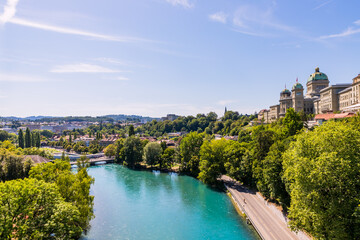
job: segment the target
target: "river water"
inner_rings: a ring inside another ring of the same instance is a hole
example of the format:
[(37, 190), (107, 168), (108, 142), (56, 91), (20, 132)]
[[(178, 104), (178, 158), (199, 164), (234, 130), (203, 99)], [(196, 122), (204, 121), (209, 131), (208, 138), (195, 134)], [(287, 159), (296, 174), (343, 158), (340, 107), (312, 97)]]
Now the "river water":
[(91, 194), (95, 196), (94, 205), (95, 218), (91, 222), (91, 228), (82, 239), (104, 239), (108, 240), (115, 239), (133, 239), (137, 240), (148, 239), (219, 239), (223, 240), (244, 239), (258, 239), (255, 234), (238, 214), (234, 208), (228, 196), (222, 192), (215, 191), (193, 178), (186, 176), (179, 176), (175, 174), (131, 170), (116, 164), (89, 167), (89, 174), (95, 178), (95, 183), (92, 187)]

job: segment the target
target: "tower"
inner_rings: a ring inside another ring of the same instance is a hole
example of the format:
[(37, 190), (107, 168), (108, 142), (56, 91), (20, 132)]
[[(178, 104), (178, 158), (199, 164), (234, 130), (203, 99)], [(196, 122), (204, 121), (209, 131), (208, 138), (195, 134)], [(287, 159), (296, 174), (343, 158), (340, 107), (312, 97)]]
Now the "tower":
[(292, 108), (297, 112), (303, 111), (304, 109), (304, 99), (303, 90), (304, 92), (303, 86), (298, 82), (298, 78), (292, 88)]
[(280, 106), (279, 115), (280, 117), (284, 117), (288, 108), (292, 107), (292, 103), (291, 92), (285, 87), (285, 89), (284, 90), (280, 92)]
[(318, 66), (315, 70), (315, 73), (311, 74), (308, 80), (306, 85), (307, 87), (307, 91), (306, 96), (310, 98), (317, 97), (321, 96), (320, 95), (320, 90), (329, 86), (329, 81), (327, 75), (321, 72), (320, 71)]

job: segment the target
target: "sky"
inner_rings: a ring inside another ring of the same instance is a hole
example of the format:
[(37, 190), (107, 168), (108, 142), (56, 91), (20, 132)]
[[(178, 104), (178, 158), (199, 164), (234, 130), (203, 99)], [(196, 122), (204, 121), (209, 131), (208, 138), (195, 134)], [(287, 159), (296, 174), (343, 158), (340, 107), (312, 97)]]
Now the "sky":
[(192, 115), (214, 111), (221, 117), (225, 108), (242, 113), (252, 113), (278, 103), (280, 90), (291, 88), (297, 78), (305, 87), (307, 79), (317, 66), (329, 76), (330, 84), (349, 83), (360, 73), (359, 55), (360, 51), (360, 0), (256, 0), (52, 0), (0, 0), (0, 116), (30, 116), (35, 115), (68, 116), (94, 116), (110, 114), (132, 114), (155, 117), (160, 117), (170, 113), (181, 115)]

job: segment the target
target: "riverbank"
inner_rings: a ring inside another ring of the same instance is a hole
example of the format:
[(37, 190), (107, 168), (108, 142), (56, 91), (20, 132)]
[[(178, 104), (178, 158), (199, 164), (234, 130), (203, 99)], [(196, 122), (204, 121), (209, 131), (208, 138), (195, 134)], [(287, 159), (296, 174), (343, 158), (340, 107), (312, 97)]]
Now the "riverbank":
[[(245, 214), (258, 233), (261, 239), (268, 240), (311, 240), (308, 236), (301, 232), (297, 233), (291, 231), (287, 225), (286, 220), (282, 219), (276, 211), (280, 211), (279, 210), (271, 208), (271, 204), (267, 203), (261, 196), (261, 195), (254, 191), (248, 189), (229, 177), (223, 175), (222, 180), (234, 201), (239, 209)], [(280, 212), (281, 216), (283, 214)]]
[(89, 174), (96, 179), (94, 185), (92, 185), (91, 194), (95, 196), (94, 201), (95, 217), (91, 222), (91, 227), (87, 233), (82, 239), (106, 239), (110, 240), (127, 239), (167, 239), (182, 240), (186, 239), (233, 240), (254, 240), (258, 239), (255, 233), (237, 213), (227, 195), (222, 192), (215, 191), (193, 177), (147, 171), (136, 171), (117, 164), (107, 164), (88, 168)]

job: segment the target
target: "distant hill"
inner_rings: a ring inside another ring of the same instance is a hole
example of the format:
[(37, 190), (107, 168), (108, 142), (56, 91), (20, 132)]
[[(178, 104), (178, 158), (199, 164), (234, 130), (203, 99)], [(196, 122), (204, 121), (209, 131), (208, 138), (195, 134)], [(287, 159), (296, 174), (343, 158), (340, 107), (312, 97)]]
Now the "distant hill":
[(24, 118), (12, 116), (6, 117), (0, 117), (0, 121), (26, 121), (57, 122), (65, 121), (67, 122), (82, 121), (95, 122), (108, 121), (112, 122), (116, 121), (127, 122), (131, 121), (132, 122), (146, 122), (154, 120), (158, 120), (157, 118), (145, 117), (137, 115), (128, 115), (120, 114), (118, 115), (109, 115), (93, 117), (89, 116), (68, 116), (64, 117), (44, 116), (34, 116), (24, 117)]

